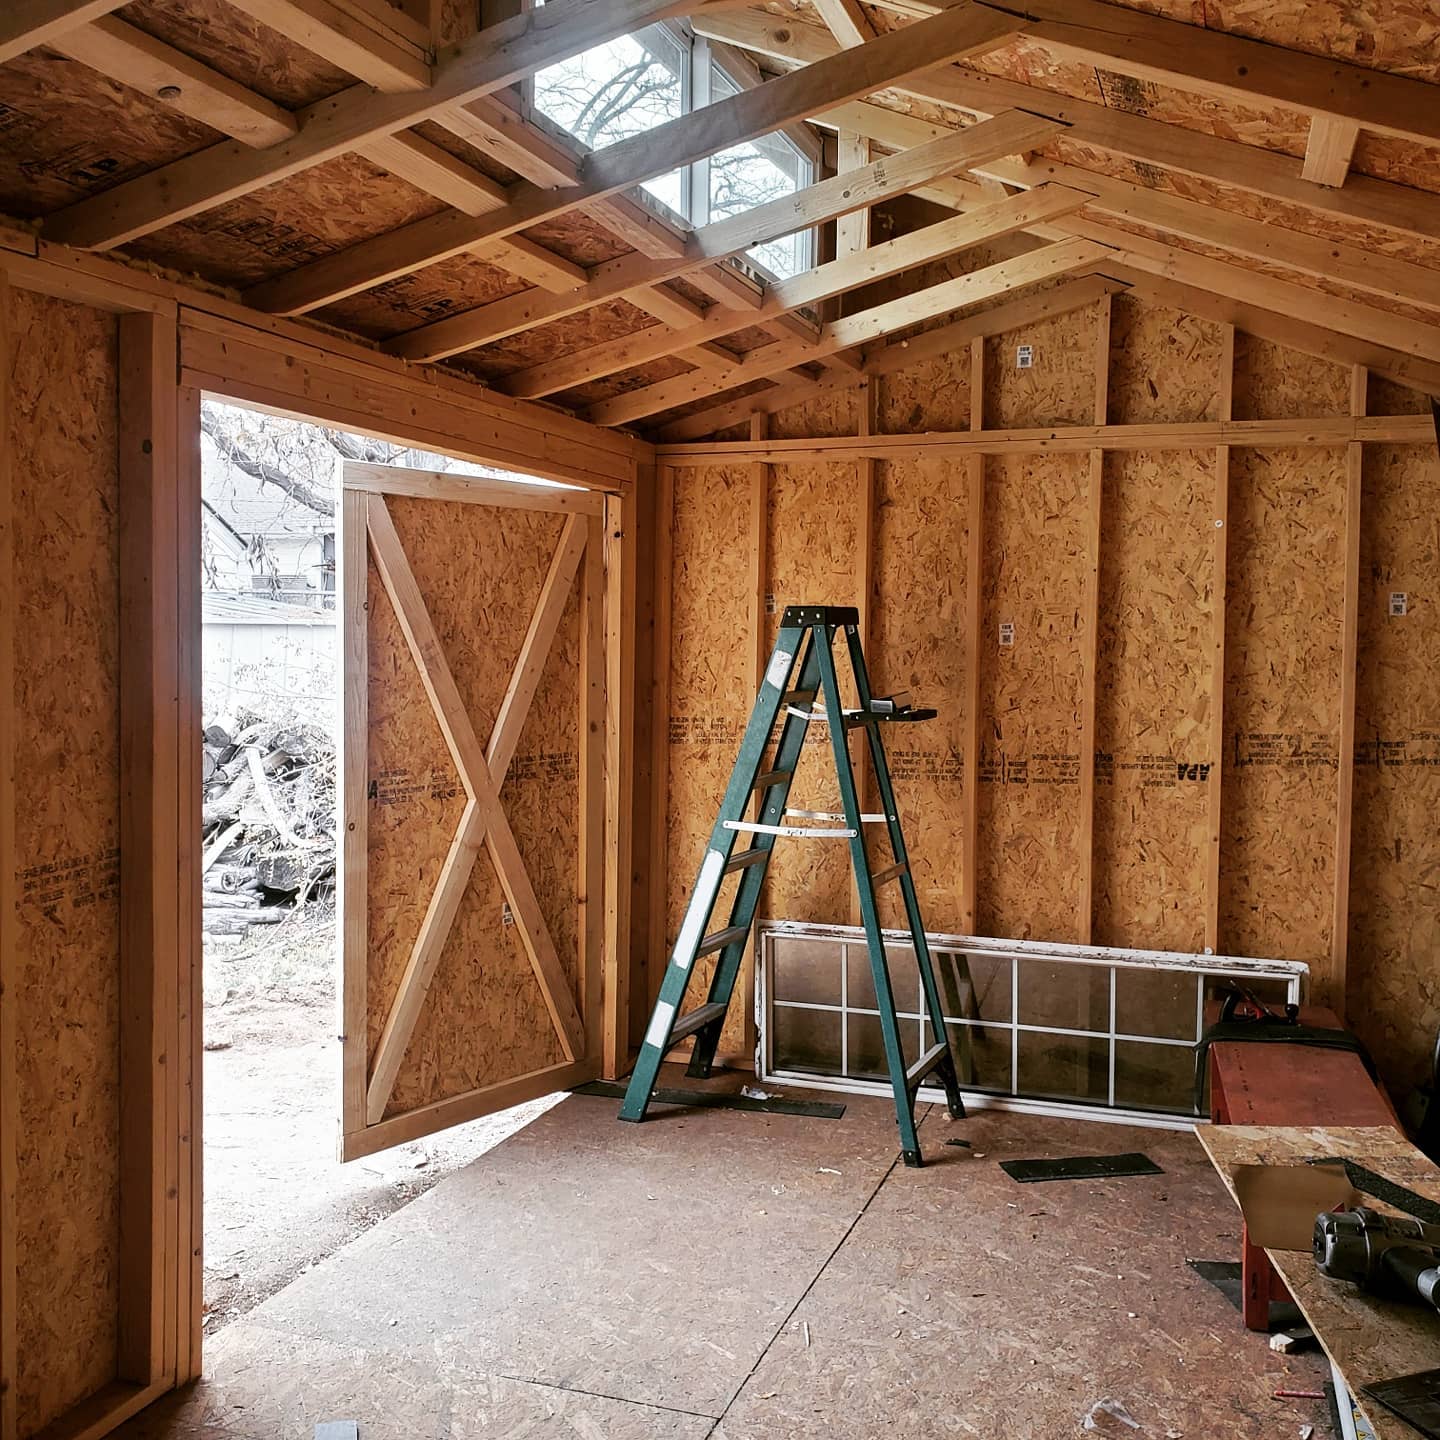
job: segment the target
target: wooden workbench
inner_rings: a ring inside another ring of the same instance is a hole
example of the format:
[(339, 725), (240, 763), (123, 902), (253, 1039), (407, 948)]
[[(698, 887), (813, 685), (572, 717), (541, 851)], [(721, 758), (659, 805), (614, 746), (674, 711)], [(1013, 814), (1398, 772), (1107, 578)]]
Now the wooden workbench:
[[(1325, 1351), (1340, 1372), (1379, 1440), (1415, 1440), (1415, 1430), (1363, 1396), (1362, 1386), (1440, 1366), (1440, 1316), (1420, 1306), (1381, 1300), (1360, 1291), (1356, 1286), (1320, 1277), (1310, 1252), (1266, 1251)], [(1254, 1164), (1297, 1165), (1320, 1155), (1352, 1159), (1399, 1185), (1440, 1203), (1440, 1170), (1393, 1127), (1340, 1128), (1336, 1127), (1197, 1126), (1198, 1137), (1234, 1198), (1234, 1168)], [(1390, 1208), (1367, 1196), (1366, 1204), (1383, 1211)]]

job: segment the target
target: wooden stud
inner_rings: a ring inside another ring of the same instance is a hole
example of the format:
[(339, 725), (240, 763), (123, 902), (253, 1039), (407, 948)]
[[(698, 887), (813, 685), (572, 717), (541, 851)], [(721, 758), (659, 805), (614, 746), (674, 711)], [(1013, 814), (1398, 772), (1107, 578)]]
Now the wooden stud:
[[(1360, 561), (1363, 496), (1364, 446), (1353, 442), (1346, 448), (1345, 553), (1340, 684), (1340, 727), (1338, 739), (1336, 828), (1333, 899), (1329, 966), (1322, 983), (1311, 988), (1315, 1000), (1334, 1010), (1343, 1020), (1346, 1007), (1346, 981), (1352, 848), (1354, 762), (1357, 697), (1358, 613), (1360, 602)], [(1357, 418), (1367, 412), (1368, 372), (1359, 364), (1351, 370), (1350, 413)]]
[(369, 681), (368, 626), (368, 493), (344, 487), (341, 497), (341, 535), (338, 583), (341, 607), (342, 699), (339, 751), (343, 827), (337, 900), (341, 919), (339, 997), (340, 1003), (342, 1134), (346, 1139), (365, 1130), (368, 1063), (368, 703)]
[[(632, 899), (635, 660), (633, 632), (637, 582), (631, 500), (607, 496), (605, 521), (606, 743), (606, 899), (603, 1064), (605, 1077), (616, 1078), (627, 1071), (630, 1059), (630, 944)], [(639, 483), (653, 483), (653, 468), (640, 467)]]
[[(167, 1298), (175, 1294), (178, 1241), (175, 1195), (178, 1110), (175, 1017), (178, 1010), (179, 938), (176, 864), (179, 837), (178, 514), (176, 499), (176, 317), (144, 313), (122, 316), (119, 323), (120, 622), (128, 655), (120, 674), (120, 1197), (118, 1372), (120, 1379), (147, 1386), (164, 1378), (175, 1338), (166, 1334)], [(178, 883), (200, 882), (194, 864)]]
[[(769, 547), (769, 507), (773, 476), (770, 465), (756, 461), (749, 468), (748, 547), (747, 552), (747, 626), (751, 647), (752, 692), (759, 694), (770, 654), (767, 622), (770, 580)], [(749, 984), (741, 983), (742, 1043), (746, 1056), (754, 1052), (757, 1036), (752, 1000), (757, 950), (757, 944), (753, 931), (747, 942), (747, 968), (741, 975), (748, 976)], [(765, 440), (768, 432), (768, 416), (756, 412), (750, 418), (751, 441)], [(768, 871), (763, 883), (756, 913), (765, 913), (772, 892)]]
[(0, 1440), (17, 1440), (16, 1378), (17, 1374), (17, 1131), (19, 1120), (16, 1067), (18, 958), (15, 950), (17, 921), (15, 811), (15, 634), (17, 597), (15, 588), (11, 381), (12, 364), (11, 291), (7, 277), (0, 271)]
[(581, 576), (581, 630), (579, 731), (580, 735), (579, 770), (580, 815), (577, 885), (579, 900), (577, 930), (581, 949), (582, 1009), (587, 1044), (585, 1058), (598, 1066), (603, 1057), (602, 1037), (605, 845), (605, 691), (603, 519), (596, 515), (568, 523), (583, 523), (583, 558)]
[[(1094, 897), (1094, 836), (1097, 676), (1099, 660), (1099, 593), (1103, 521), (1104, 449), (1096, 448), (1089, 453), (1085, 530), (1085, 581), (1082, 608), (1082, 664), (1079, 745), (1079, 805), (1080, 885), (1077, 932), (1078, 943), (1090, 945), (1093, 933)], [(1094, 360), (1094, 422), (1105, 427), (1108, 415), (1108, 384), (1111, 326), (1111, 299), (1107, 296), (1099, 302)]]
[[(984, 532), (986, 465), (983, 453), (967, 457), (967, 547), (965, 607), (966, 667), (964, 690), (962, 889), (962, 923), (966, 933), (975, 933), (979, 874), (977, 861), (981, 748), (981, 654), (985, 545)], [(977, 335), (970, 340), (970, 428), (975, 433), (984, 429), (985, 336)]]
[(175, 1380), (180, 1385), (201, 1374), (204, 1309), (203, 1260), (203, 947), (199, 867), (202, 842), (202, 787), (198, 759), (202, 739), (201, 538), (201, 469), (200, 392), (185, 387), (177, 392), (175, 453), (176, 461), (178, 665), (179, 731), (178, 840), (178, 997), (176, 1021), (178, 1182)]
[[(856, 498), (857, 538), (855, 560), (855, 589), (859, 619), (858, 630), (863, 652), (869, 661), (873, 636), (873, 606), (876, 583), (877, 464), (873, 457), (865, 456), (856, 461)], [(859, 429), (862, 436), (869, 437), (877, 431), (880, 380), (868, 378), (862, 384), (859, 396)], [(868, 745), (861, 745), (855, 766), (856, 783), (862, 810), (867, 809), (875, 785)], [(850, 924), (862, 924), (858, 891), (850, 887)]]
[[(1230, 446), (1222, 444), (1216, 448), (1214, 467), (1210, 697), (1209, 772), (1207, 783), (1207, 830), (1204, 943), (1207, 953), (1221, 954), (1219, 925), (1222, 876), (1222, 817), (1225, 740), (1224, 698), (1226, 683), (1226, 602), (1228, 583)], [(1227, 422), (1233, 413), (1235, 326), (1225, 325), (1217, 379), (1217, 418)]]
[(669, 873), (669, 741), (672, 599), (674, 544), (674, 468), (667, 465), (656, 466), (657, 495), (655, 533), (656, 537), (653, 662), (651, 682), (651, 786), (650, 851), (651, 886), (647, 954), (649, 961), (646, 1007), (655, 1002), (669, 949), (666, 877)]
[[(866, 250), (871, 244), (871, 212), (868, 207), (839, 217), (836, 223), (836, 257)], [(871, 165), (874, 158), (869, 140), (864, 137), (845, 132), (839, 135), (837, 172), (842, 174)]]

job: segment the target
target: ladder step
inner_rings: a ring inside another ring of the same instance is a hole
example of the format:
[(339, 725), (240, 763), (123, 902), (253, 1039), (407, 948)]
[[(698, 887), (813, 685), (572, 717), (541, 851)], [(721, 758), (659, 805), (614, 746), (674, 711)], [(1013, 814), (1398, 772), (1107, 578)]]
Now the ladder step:
[(724, 828), (739, 832), (765, 834), (790, 838), (838, 838), (853, 839), (858, 834), (857, 830), (830, 826), (825, 828), (773, 825), (756, 822), (724, 821)]
[(908, 872), (908, 866), (902, 861), (872, 875), (872, 888), (877, 888)]
[(729, 927), (705, 937), (701, 940), (696, 952), (697, 957), (712, 953), (722, 949), (736, 940), (745, 938), (749, 932), (749, 925), (738, 925)]
[(715, 1020), (724, 1017), (728, 1006), (721, 1002), (713, 1002), (702, 1006), (677, 1020), (671, 1032), (670, 1045), (674, 1045), (693, 1034)]
[(732, 873), (743, 870), (766, 859), (770, 851), (752, 847), (732, 855), (726, 863), (722, 873)]
[(907, 1069), (906, 1076), (907, 1085), (912, 1091), (918, 1088), (923, 1078), (931, 1072), (948, 1053), (948, 1043), (940, 1043), (933, 1047)]
[[(813, 811), (793, 808), (787, 808), (784, 814), (788, 817), (812, 820), (843, 822), (847, 817), (842, 813)], [(864, 823), (884, 823), (887, 817), (882, 813), (861, 813), (860, 820)]]
[(793, 769), (779, 769), (765, 772), (757, 776), (752, 787), (752, 792), (759, 792), (770, 788), (791, 777), (794, 773)]

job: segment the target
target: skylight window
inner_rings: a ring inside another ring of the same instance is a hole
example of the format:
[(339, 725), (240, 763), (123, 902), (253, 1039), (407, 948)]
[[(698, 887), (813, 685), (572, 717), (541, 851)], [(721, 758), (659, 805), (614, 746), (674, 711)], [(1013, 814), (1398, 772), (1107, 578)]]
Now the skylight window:
[[(531, 104), (590, 149), (604, 148), (737, 93), (759, 81), (737, 58), (728, 65), (714, 54), (710, 45), (678, 24), (657, 24), (542, 70), (532, 78)], [(811, 184), (819, 149), (805, 149), (790, 135), (776, 132), (647, 181), (643, 188), (696, 227), (745, 212)], [(813, 264), (813, 233), (807, 230), (757, 245), (747, 253), (752, 262), (784, 279)]]

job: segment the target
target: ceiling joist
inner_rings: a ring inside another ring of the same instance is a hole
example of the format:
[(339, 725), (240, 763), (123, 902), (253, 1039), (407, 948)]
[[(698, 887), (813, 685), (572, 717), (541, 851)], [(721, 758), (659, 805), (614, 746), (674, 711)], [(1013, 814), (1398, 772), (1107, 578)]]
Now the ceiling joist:
[(32, 49), (52, 42), (66, 33), (119, 9), (127, 0), (9, 0), (0, 14), (0, 65)]
[(944, 60), (988, 51), (1014, 31), (1016, 21), (968, 3), (880, 38), (866, 46), (729, 97), (586, 155), (577, 185), (559, 192), (521, 182), (513, 187), (506, 209), (478, 219), (449, 211), (330, 255), (247, 292), (248, 303), (281, 315), (303, 313), (467, 251), (483, 241), (497, 239), (622, 192), (675, 168), (769, 133), (818, 109), (856, 98)]
[(692, 7), (683, 0), (560, 0), (538, 11), (530, 11), (468, 38), (434, 69), (433, 84), (423, 92), (379, 93), (362, 84), (296, 112), (298, 134), (260, 152), (229, 140), (170, 163), (58, 212), (47, 219), (47, 232), (54, 240), (87, 248), (109, 248), (262, 188), (452, 108), (512, 85), (533, 71)]
[(447, 357), (627, 293), (637, 285), (693, 275), (708, 263), (788, 233), (799, 226), (816, 224), (892, 196), (901, 194), (988, 158), (1010, 153), (1022, 137), (1054, 134), (1055, 122), (1018, 114), (1004, 116), (830, 180), (696, 230), (690, 237), (690, 253), (683, 261), (653, 262), (639, 256), (626, 256), (595, 268), (589, 285), (563, 298), (521, 294), (408, 332), (385, 345), (389, 352), (411, 360), (432, 360)]

